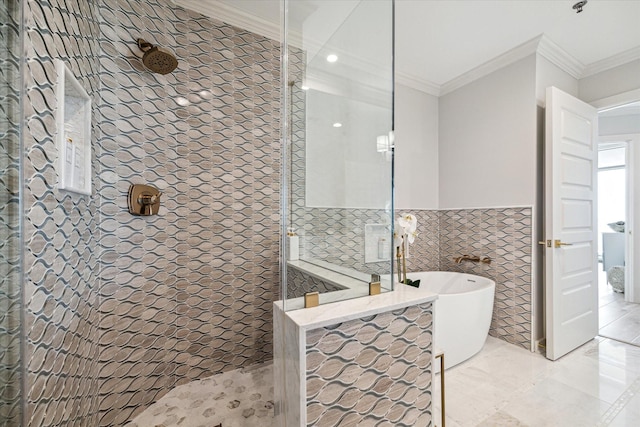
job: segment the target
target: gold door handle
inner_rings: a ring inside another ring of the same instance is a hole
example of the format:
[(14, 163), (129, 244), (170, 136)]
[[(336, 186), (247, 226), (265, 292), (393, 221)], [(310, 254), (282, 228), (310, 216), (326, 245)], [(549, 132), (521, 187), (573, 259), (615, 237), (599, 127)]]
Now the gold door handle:
[(570, 246), (574, 244), (561, 242), (561, 240), (555, 240), (554, 243), (555, 248), (559, 248), (563, 246)]

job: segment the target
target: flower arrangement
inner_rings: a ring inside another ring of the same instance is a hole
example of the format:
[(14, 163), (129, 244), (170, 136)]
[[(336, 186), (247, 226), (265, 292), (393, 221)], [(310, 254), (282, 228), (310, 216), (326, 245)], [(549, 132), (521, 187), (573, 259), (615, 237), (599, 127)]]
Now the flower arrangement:
[(420, 280), (413, 281), (413, 280), (407, 278), (406, 263), (406, 254), (409, 244), (413, 244), (418, 234), (417, 231), (417, 220), (415, 216), (411, 214), (403, 214), (397, 219), (394, 231), (394, 244), (396, 247), (396, 256), (398, 280), (401, 283), (416, 287), (419, 287)]

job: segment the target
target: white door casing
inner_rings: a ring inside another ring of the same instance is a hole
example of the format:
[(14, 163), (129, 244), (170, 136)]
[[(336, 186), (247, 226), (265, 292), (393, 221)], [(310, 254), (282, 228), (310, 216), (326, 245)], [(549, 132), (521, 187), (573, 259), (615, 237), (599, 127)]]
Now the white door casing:
[(554, 361), (598, 335), (597, 219), (597, 109), (554, 87), (546, 89), (545, 186), (545, 265), (546, 357)]

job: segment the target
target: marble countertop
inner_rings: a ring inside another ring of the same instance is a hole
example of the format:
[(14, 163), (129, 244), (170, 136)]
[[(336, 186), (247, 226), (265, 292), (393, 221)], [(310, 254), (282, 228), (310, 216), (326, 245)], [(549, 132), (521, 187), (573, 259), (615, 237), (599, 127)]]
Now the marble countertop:
[[(320, 294), (320, 306), (303, 309), (303, 298), (297, 298), (285, 301), (286, 315), (302, 329), (313, 329), (343, 322), (397, 309), (437, 300), (437, 294), (402, 284), (396, 283), (394, 291), (389, 291), (373, 296), (366, 295), (368, 291), (368, 284), (361, 283), (362, 289), (351, 288), (346, 290)], [(283, 301), (273, 302), (279, 309), (283, 311)], [(353, 296), (349, 299), (344, 299), (349, 297), (350, 292)]]

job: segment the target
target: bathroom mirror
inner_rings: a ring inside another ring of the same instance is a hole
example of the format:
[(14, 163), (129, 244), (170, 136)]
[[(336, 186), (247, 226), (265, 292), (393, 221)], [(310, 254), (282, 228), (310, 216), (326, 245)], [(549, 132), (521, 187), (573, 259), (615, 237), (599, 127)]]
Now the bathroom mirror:
[[(290, 1), (285, 4), (287, 9), (288, 81), (285, 88), (287, 117), (286, 190), (287, 205), (285, 222), (289, 230), (285, 246), (299, 248), (287, 251), (287, 298), (291, 298), (288, 308), (298, 308), (301, 303), (295, 304), (305, 292), (320, 291), (320, 303), (368, 295), (371, 274), (391, 275), (391, 263), (392, 179), (393, 82), (392, 21), (392, 1), (363, 2), (359, 1)], [(384, 291), (392, 288), (388, 278), (382, 285)]]

